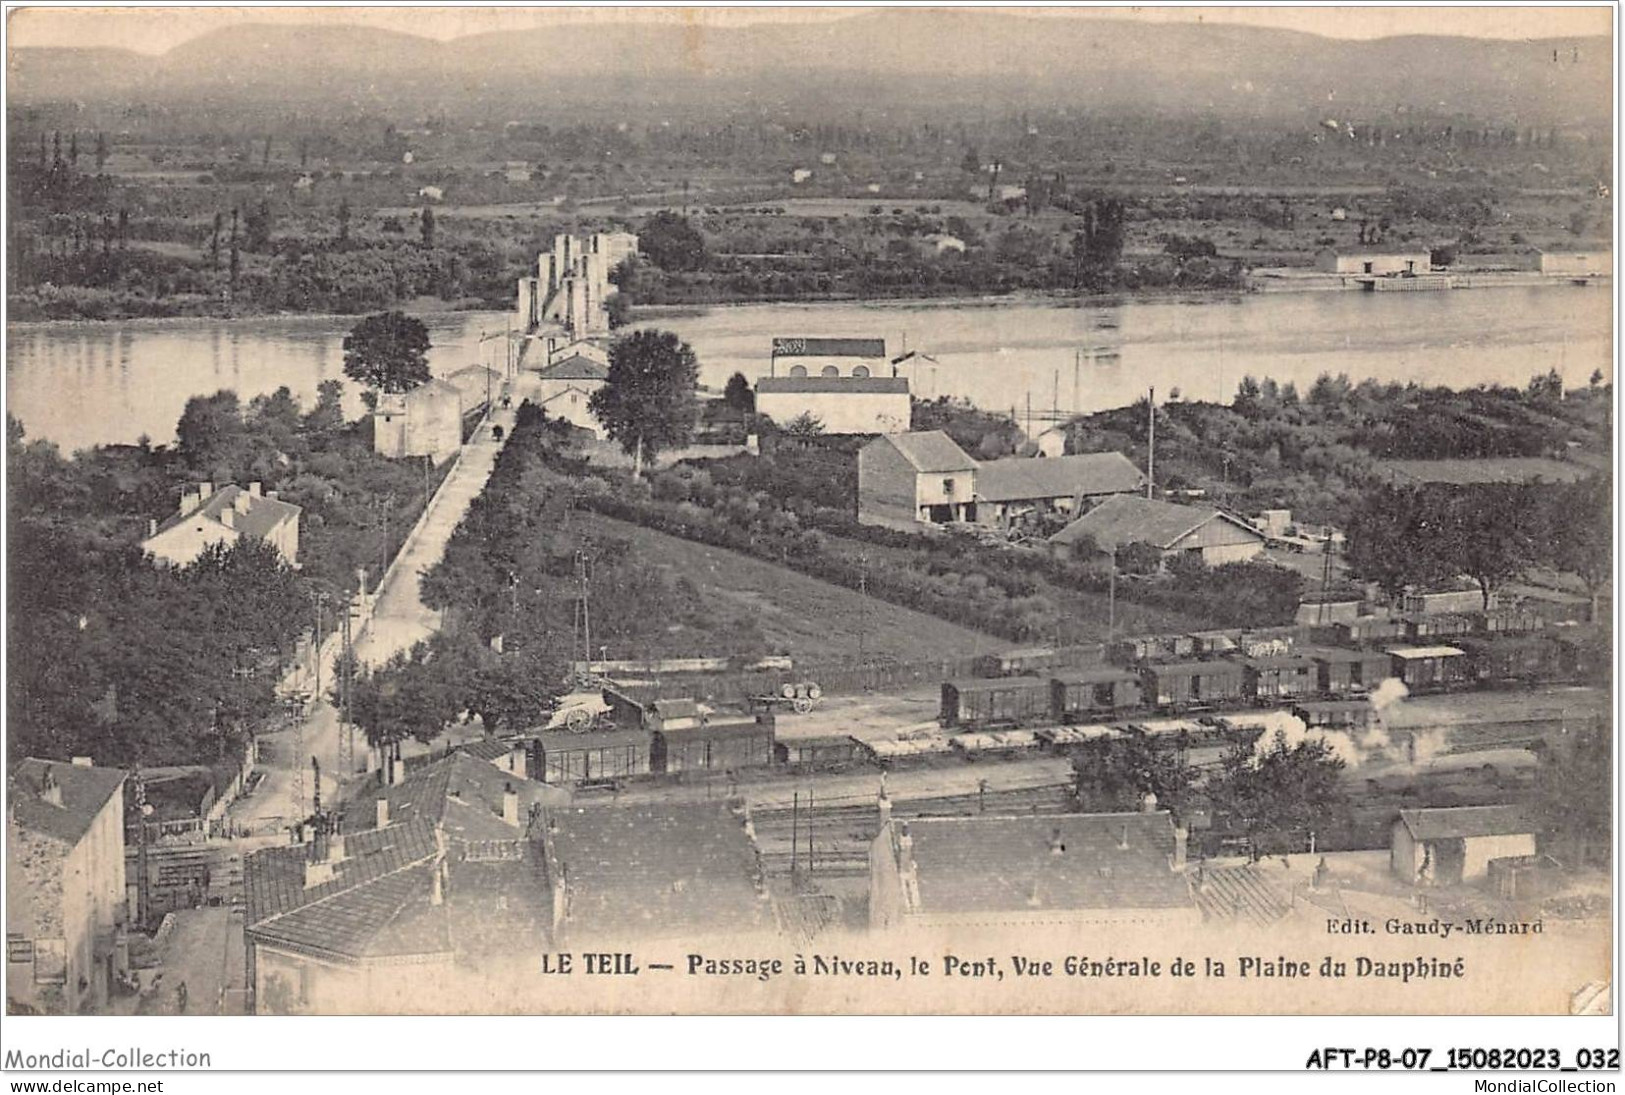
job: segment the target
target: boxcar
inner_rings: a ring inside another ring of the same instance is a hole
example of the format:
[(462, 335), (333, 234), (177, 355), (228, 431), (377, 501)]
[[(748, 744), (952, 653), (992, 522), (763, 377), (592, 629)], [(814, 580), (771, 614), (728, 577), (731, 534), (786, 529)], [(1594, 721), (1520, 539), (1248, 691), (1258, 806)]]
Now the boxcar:
[(1463, 650), (1451, 646), (1433, 645), (1429, 646), (1403, 646), (1390, 648), (1388, 652), (1392, 656), (1394, 673), (1411, 691), (1444, 687), (1465, 681), (1469, 675), (1469, 660)]
[(1045, 722), (1050, 720), (1051, 687), (1048, 679), (1029, 677), (1007, 677), (998, 679), (967, 679), (943, 682), (939, 720), (944, 727), (1016, 725)]
[(1096, 669), (1062, 671), (1053, 676), (1051, 682), (1052, 696), (1051, 713), (1059, 721), (1110, 714), (1140, 706), (1142, 699), (1139, 677), (1122, 668), (1103, 667)]
[(1538, 614), (1524, 609), (1504, 608), (1473, 614), (1478, 631), (1494, 634), (1523, 634), (1540, 631), (1544, 628), (1545, 622)]
[(670, 726), (652, 733), (649, 764), (652, 772), (671, 774), (692, 771), (719, 772), (772, 765), (775, 760), (773, 716), (764, 712), (754, 718), (731, 719), (727, 721), (706, 721), (691, 725)]
[(822, 736), (775, 741), (775, 754), (779, 763), (810, 767), (825, 768), (839, 767), (864, 760), (864, 754), (858, 741), (850, 736), (834, 735)]
[(1307, 726), (1319, 728), (1350, 729), (1362, 729), (1378, 722), (1378, 711), (1365, 699), (1354, 700), (1304, 700), (1293, 706), (1292, 713), (1304, 721)]
[(1253, 698), (1263, 701), (1301, 696), (1315, 692), (1317, 688), (1316, 665), (1311, 658), (1299, 655), (1246, 658), (1242, 663), (1245, 676), (1245, 692)]
[(1316, 686), (1318, 691), (1329, 696), (1342, 695), (1361, 690), (1372, 690), (1383, 680), (1392, 675), (1392, 659), (1387, 653), (1380, 651), (1337, 648), (1319, 648), (1307, 652), (1316, 665)]
[(1042, 647), (1012, 649), (1003, 653), (982, 655), (975, 659), (973, 666), (976, 676), (984, 678), (994, 678), (1024, 674), (1031, 675), (1046, 672), (1058, 665), (1058, 653), (1054, 648)]
[(1461, 647), (1468, 652), (1473, 679), (1487, 683), (1506, 681), (1537, 681), (1558, 679), (1561, 673), (1559, 646), (1550, 637), (1535, 635), (1497, 635), (1461, 640)]
[(1241, 665), (1225, 661), (1199, 661), (1149, 665), (1141, 670), (1149, 704), (1165, 708), (1198, 705), (1237, 700), (1243, 696), (1244, 676)]
[(565, 732), (541, 734), (534, 747), (539, 778), (548, 784), (569, 784), (588, 780), (615, 779), (646, 775), (649, 771), (651, 735), (642, 729), (633, 729), (579, 734)]
[(1413, 642), (1423, 642), (1428, 640), (1453, 639), (1472, 634), (1476, 629), (1476, 621), (1470, 616), (1451, 614), (1413, 614), (1404, 618), (1407, 638)]
[(1379, 616), (1373, 616), (1334, 625), (1333, 629), (1340, 644), (1352, 646), (1370, 643), (1380, 643), (1405, 638), (1405, 621)]

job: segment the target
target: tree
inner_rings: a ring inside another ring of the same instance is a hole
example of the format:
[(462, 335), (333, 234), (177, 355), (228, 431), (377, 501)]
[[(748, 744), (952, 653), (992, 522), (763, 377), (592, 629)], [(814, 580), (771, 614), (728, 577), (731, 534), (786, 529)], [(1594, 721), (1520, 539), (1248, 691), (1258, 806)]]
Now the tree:
[(610, 330), (617, 330), (626, 326), (631, 321), (631, 311), (630, 300), (623, 290), (610, 293), (605, 300), (605, 308)]
[(1130, 574), (1145, 575), (1157, 573), (1162, 565), (1162, 551), (1156, 545), (1141, 541), (1134, 541), (1121, 546), (1117, 549), (1115, 555), (1116, 565), (1119, 571)]
[(1605, 724), (1596, 719), (1588, 724), (1567, 724), (1561, 732), (1530, 747), (1543, 761), (1536, 778), (1531, 811), (1554, 842), (1559, 842), (1559, 855), (1577, 864), (1605, 861), (1612, 833), (1612, 775), (1614, 768), (1611, 737)]
[(109, 155), (108, 144), (104, 133), (98, 132), (95, 145), (94, 156), (96, 166), (98, 173), (103, 171)]
[(194, 396), (188, 400), (177, 426), (177, 448), (191, 469), (200, 472), (212, 472), (218, 468), (227, 467), (234, 461), (244, 440), (244, 423), (239, 399), (234, 391), (222, 390), (210, 396)]
[(605, 384), (591, 395), (589, 407), (612, 436), (633, 459), (635, 476), (641, 474), (644, 461), (661, 451), (682, 445), (691, 437), (694, 426), (694, 394), (699, 368), (692, 349), (672, 332), (642, 329), (616, 341), (611, 348), (608, 374)]
[(1226, 753), (1220, 775), (1209, 780), (1207, 794), (1221, 823), (1228, 829), (1245, 833), (1251, 843), (1254, 860), (1262, 855), (1259, 837), (1301, 833), (1313, 834), (1333, 820), (1347, 800), (1339, 779), (1345, 764), (1323, 737), (1303, 737), (1291, 742), (1284, 730), (1278, 730), (1270, 740), (1250, 746), (1239, 743)]
[(1366, 495), (1348, 521), (1346, 558), (1353, 574), (1375, 582), (1391, 597), (1396, 597), (1409, 585), (1435, 582), (1462, 572), (1450, 554), (1445, 531), (1444, 514), (1436, 508), (1438, 500), (1424, 498), (1419, 491), (1383, 487)]
[(1521, 484), (1478, 484), (1424, 494), (1424, 503), (1443, 512), (1442, 526), (1436, 550), (1453, 572), (1469, 575), (1479, 586), (1486, 611), (1496, 590), (1537, 560), (1534, 522), (1538, 501), (1531, 487)]
[(704, 239), (687, 218), (669, 211), (661, 211), (647, 220), (639, 233), (640, 252), (659, 268), (672, 271), (695, 271), (704, 267), (706, 260), (706, 247)]
[(731, 375), (724, 388), (723, 399), (726, 405), (741, 414), (754, 414), (754, 395), (749, 382), (742, 372), (736, 372)]
[(1561, 376), (1554, 368), (1545, 374), (1532, 377), (1528, 384), (1527, 393), (1531, 400), (1538, 403), (1553, 404), (1561, 402), (1564, 396), (1564, 384)]
[(244, 219), (245, 247), (252, 252), (262, 252), (270, 249), (274, 226), (273, 217), (268, 198), (259, 203)]
[(825, 428), (824, 423), (810, 411), (806, 411), (787, 422), (783, 428), (784, 433), (790, 436), (802, 438), (810, 438), (824, 434)]
[(1546, 515), (1538, 523), (1544, 534), (1546, 560), (1556, 569), (1577, 575), (1585, 585), (1589, 599), (1588, 620), (1594, 623), (1600, 618), (1600, 592), (1612, 575), (1612, 500), (1611, 477), (1597, 475), (1578, 482), (1545, 488)]
[(1091, 739), (1073, 751), (1071, 759), (1075, 792), (1084, 811), (1095, 813), (1141, 810), (1144, 794), (1153, 793), (1159, 806), (1180, 816), (1189, 800), (1193, 777), (1186, 758), (1185, 741), (1160, 741), (1133, 727), (1120, 736)]
[(316, 403), (304, 419), (304, 427), (307, 434), (320, 438), (329, 437), (343, 428), (345, 421), (342, 406), (343, 383), (335, 378), (319, 382)]
[(372, 393), (401, 393), (409, 391), (432, 379), (427, 359), (430, 343), (427, 329), (421, 321), (397, 311), (370, 315), (355, 325), (343, 341), (345, 375), (366, 387)]
[(341, 247), (348, 244), (350, 232), (351, 208), (347, 198), (341, 200), (337, 213), (338, 231), (337, 241)]
[(436, 240), (436, 221), (434, 213), (431, 208), (426, 207), (422, 210), (420, 226), (420, 234), (422, 243), (425, 248), (434, 248)]

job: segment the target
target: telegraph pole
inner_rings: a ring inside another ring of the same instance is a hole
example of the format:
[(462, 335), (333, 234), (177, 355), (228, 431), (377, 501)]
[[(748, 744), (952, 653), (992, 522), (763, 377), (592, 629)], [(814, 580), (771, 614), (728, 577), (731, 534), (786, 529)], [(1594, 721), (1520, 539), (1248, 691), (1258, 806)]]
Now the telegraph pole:
[(150, 809), (147, 803), (145, 778), (138, 760), (132, 774), (138, 830), (137, 834), (138, 850), (138, 876), (136, 922), (144, 932), (150, 908), (150, 886), (148, 852), (148, 834), (147, 819)]
[(1146, 497), (1149, 501), (1154, 498), (1154, 457), (1155, 435), (1155, 413), (1154, 386), (1148, 390), (1148, 447)]

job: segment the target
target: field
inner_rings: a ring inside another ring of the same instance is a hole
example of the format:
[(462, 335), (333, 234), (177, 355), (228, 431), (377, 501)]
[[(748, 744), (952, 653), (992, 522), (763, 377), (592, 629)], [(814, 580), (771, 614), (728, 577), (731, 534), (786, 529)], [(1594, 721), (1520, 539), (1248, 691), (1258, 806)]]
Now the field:
[(860, 642), (865, 652), (907, 662), (957, 658), (1011, 646), (1010, 642), (878, 600), (737, 553), (681, 539), (595, 514), (581, 513), (576, 516), (597, 534), (630, 541), (637, 559), (695, 583), (703, 595), (755, 613), (762, 631), (772, 645), (799, 659), (857, 658)]

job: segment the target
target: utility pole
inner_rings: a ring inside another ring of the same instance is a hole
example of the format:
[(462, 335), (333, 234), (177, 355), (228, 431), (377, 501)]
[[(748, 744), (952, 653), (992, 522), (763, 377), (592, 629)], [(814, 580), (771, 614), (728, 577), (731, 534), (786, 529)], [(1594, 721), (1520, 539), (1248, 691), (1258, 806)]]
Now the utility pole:
[(808, 847), (808, 873), (810, 877), (815, 871), (814, 844), (814, 821), (813, 810), (814, 792), (809, 786), (808, 823), (807, 827)]
[(1108, 641), (1114, 637), (1115, 627), (1115, 590), (1117, 570), (1117, 549), (1115, 544), (1111, 551), (1111, 565), (1109, 574), (1108, 629)]
[(1155, 409), (1154, 386), (1148, 390), (1148, 444), (1146, 498), (1150, 500), (1154, 498), (1154, 458), (1155, 436)]
[(145, 931), (150, 908), (150, 886), (148, 852), (148, 825), (147, 818), (151, 810), (146, 797), (146, 782), (139, 760), (132, 773), (138, 829), (138, 876), (136, 922), (138, 927)]
[(1081, 413), (1080, 392), (1080, 376), (1082, 353), (1081, 349), (1075, 349), (1074, 360), (1074, 367), (1072, 413), (1077, 414)]
[(866, 553), (860, 553), (860, 569), (858, 590), (860, 597), (860, 616), (858, 632), (858, 661), (860, 668), (866, 663), (867, 599), (867, 557)]
[(797, 875), (799, 840), (799, 792), (794, 792), (792, 808), (792, 852), (791, 869), (792, 881)]

